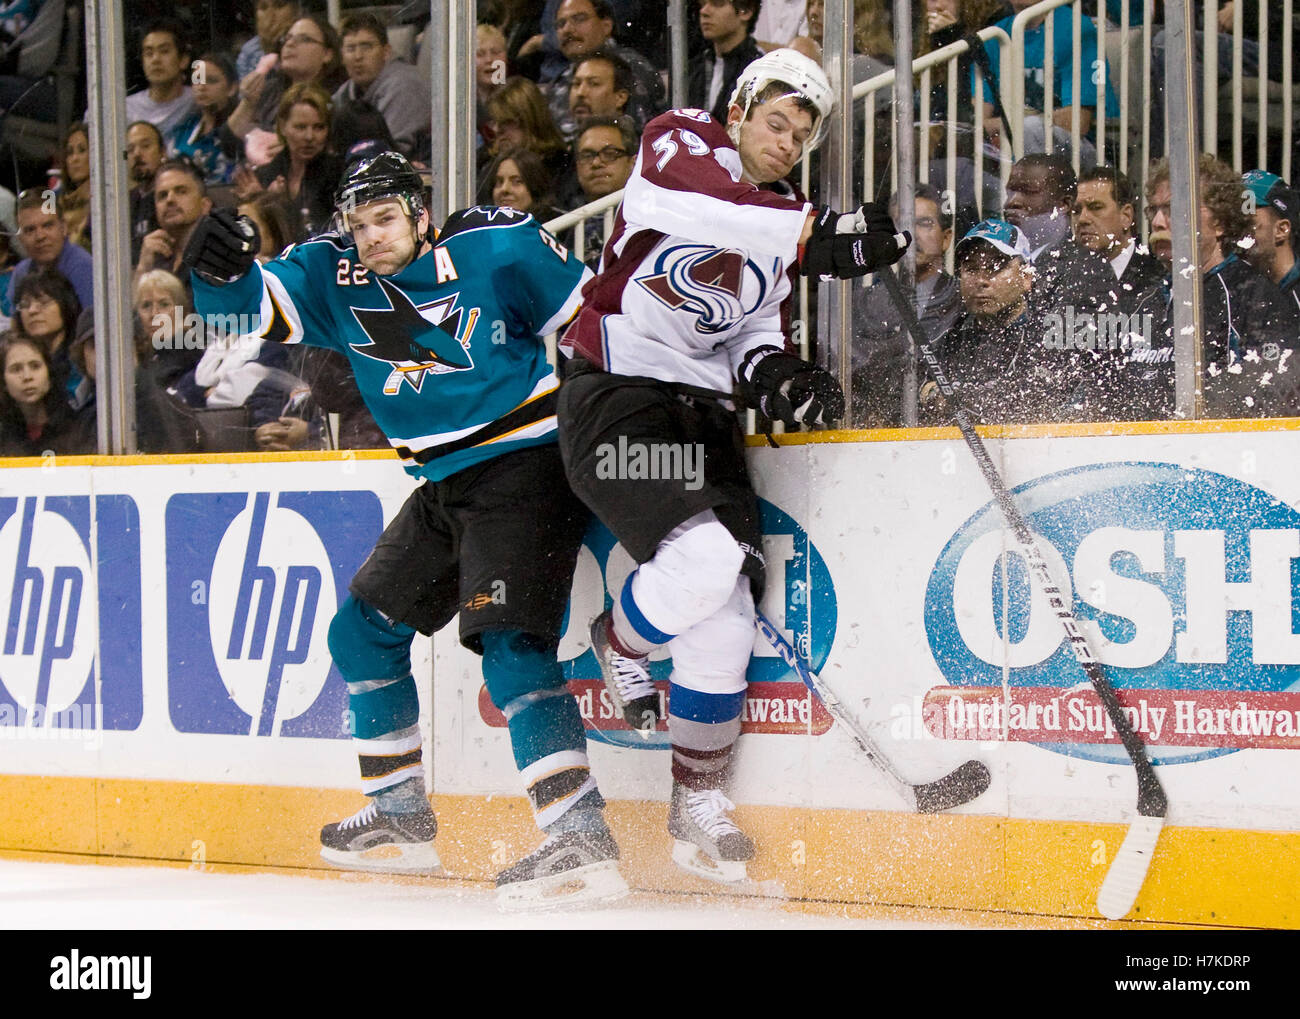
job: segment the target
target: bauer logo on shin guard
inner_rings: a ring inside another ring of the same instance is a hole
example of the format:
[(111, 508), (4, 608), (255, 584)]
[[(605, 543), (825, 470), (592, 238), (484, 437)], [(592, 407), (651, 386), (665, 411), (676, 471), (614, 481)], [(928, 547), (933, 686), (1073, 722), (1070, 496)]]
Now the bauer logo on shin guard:
[(168, 620), (169, 703), (173, 723), (179, 731), (295, 737), (348, 738), (349, 733), (339, 722), (348, 707), (346, 686), (332, 663), (326, 642), (329, 624), (365, 554), (382, 530), (382, 512), (376, 496), (363, 492), (265, 492), (174, 495), (168, 502), (166, 517)]

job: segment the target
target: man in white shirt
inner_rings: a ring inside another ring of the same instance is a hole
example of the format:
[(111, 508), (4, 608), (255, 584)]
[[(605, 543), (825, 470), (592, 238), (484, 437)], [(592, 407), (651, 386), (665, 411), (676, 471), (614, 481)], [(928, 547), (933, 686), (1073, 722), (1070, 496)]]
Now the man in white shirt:
[(141, 43), (141, 55), (148, 88), (126, 96), (127, 122), (144, 120), (154, 124), (165, 139), (196, 110), (190, 87), (185, 83), (190, 61), (189, 47), (180, 24), (171, 21), (161, 20), (151, 24), (146, 30)]

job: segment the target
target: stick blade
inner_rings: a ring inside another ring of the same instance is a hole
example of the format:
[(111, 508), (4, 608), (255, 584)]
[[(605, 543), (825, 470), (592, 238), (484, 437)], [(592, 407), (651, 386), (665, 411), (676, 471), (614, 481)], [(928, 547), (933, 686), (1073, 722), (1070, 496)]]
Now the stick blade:
[(913, 786), (917, 804), (917, 810), (922, 813), (941, 812), (971, 801), (983, 793), (991, 784), (991, 775), (984, 763), (974, 760), (969, 760), (947, 775), (932, 782)]
[(1159, 835), (1164, 823), (1164, 817), (1139, 815), (1133, 822), (1112, 862), (1098, 894), (1097, 907), (1102, 916), (1110, 920), (1120, 920), (1132, 910), (1147, 874)]

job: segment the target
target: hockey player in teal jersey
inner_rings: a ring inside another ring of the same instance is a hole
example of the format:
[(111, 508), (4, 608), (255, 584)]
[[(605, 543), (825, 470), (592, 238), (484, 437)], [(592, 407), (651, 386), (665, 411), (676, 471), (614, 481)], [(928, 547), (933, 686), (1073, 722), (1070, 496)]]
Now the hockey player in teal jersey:
[(417, 695), (409, 654), (414, 633), (432, 634), (459, 613), (461, 642), (483, 657), (484, 681), (493, 702), (507, 718), (514, 755), (539, 826), (550, 836), (537, 851), (497, 876), (502, 904), (525, 906), (544, 895), (611, 898), (627, 890), (617, 870), (618, 849), (604, 820), (602, 799), (590, 770), (580, 712), (565, 684), (555, 653), (587, 512), (566, 485), (556, 442), (557, 383), (538, 338), (568, 323), (579, 307), (581, 286), (591, 274), (530, 216), (510, 209), (476, 208), (453, 214), (433, 239), (419, 177), (402, 156), (389, 151), (353, 164), (337, 193), (340, 231), (296, 246), (262, 267), (253, 262), (259, 243), (252, 222), (222, 210), (201, 221), (187, 250), (200, 314), (259, 314), (264, 337), (329, 347), (348, 356), (365, 402), (411, 474), (424, 480), (381, 536), (330, 626), (329, 649), (348, 686), (363, 791), (372, 799), (356, 815), (321, 830), (322, 856), (335, 865), (361, 869), (424, 873), (437, 868), (436, 823), (424, 786)]

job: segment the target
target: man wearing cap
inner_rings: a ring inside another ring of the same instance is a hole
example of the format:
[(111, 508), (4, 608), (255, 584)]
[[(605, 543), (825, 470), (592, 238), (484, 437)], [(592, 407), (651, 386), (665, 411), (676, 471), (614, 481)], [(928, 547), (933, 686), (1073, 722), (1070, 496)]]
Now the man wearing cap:
[[(974, 418), (983, 422), (1019, 423), (1077, 418), (1074, 402), (1078, 383), (1077, 363), (1072, 351), (1061, 351), (1047, 341), (1042, 321), (1033, 311), (1030, 298), (1036, 272), (1030, 260), (1031, 249), (1023, 231), (1005, 220), (989, 219), (978, 224), (962, 238), (956, 249), (957, 271), (964, 311), (956, 326), (935, 345), (963, 404)], [(938, 407), (935, 383), (927, 382), (921, 389), (921, 402), (927, 418), (935, 418)]]
[(1264, 170), (1253, 170), (1243, 175), (1243, 182), (1254, 203), (1254, 244), (1243, 252), (1244, 258), (1255, 268), (1269, 277), (1300, 311), (1300, 265), (1296, 259), (1294, 249), (1297, 221), (1300, 216), (1300, 198), (1281, 177)]

